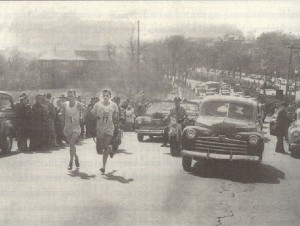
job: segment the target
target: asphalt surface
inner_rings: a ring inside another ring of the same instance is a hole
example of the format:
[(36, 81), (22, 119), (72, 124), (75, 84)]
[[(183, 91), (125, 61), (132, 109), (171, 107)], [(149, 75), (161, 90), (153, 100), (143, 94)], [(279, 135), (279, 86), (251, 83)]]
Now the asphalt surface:
[(112, 159), (108, 159), (107, 169), (104, 176), (98, 171), (101, 166), (102, 156), (96, 154), (95, 145), (92, 139), (84, 139), (78, 147), (78, 153), (81, 166), (78, 170), (67, 171), (69, 156), (67, 148), (44, 153), (34, 153), (30, 154), (20, 153), (15, 150), (8, 156), (0, 156), (0, 225), (111, 225), (288, 225), (300, 225), (300, 159), (295, 159), (287, 155), (275, 153), (275, 139), (266, 133), (266, 142), (263, 162), (259, 166), (236, 163), (232, 164), (217, 162), (210, 165), (205, 165), (201, 162), (195, 163), (191, 173), (184, 172), (181, 166), (181, 158), (171, 157), (169, 149), (160, 147), (160, 139), (154, 139), (139, 143), (134, 133), (124, 133), (123, 142), (118, 153)]

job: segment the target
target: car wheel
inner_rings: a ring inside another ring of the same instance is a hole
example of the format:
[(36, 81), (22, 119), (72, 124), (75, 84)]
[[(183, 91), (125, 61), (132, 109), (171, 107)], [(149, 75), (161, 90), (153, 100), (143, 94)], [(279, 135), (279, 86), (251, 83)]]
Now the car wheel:
[(289, 144), (289, 151), (291, 154), (290, 153), (291, 157), (295, 157), (294, 158), (296, 157), (296, 153), (295, 149), (291, 148)]
[(137, 137), (139, 142), (143, 142), (143, 140), (144, 136), (141, 134), (137, 134)]
[(184, 156), (183, 154), (182, 159), (182, 165), (184, 170), (188, 172), (191, 172), (192, 168), (192, 158), (187, 156)]
[(8, 136), (4, 135), (6, 136), (1, 136), (0, 141), (1, 147), (0, 147), (3, 153), (7, 154), (11, 152), (12, 148), (12, 144), (13, 142), (12, 137)]

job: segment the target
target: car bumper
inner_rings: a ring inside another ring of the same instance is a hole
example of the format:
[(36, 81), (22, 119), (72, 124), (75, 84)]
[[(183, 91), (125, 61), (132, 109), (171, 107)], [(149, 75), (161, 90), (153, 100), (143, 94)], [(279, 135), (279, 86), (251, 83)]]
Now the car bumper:
[(245, 155), (236, 155), (232, 153), (230, 154), (219, 154), (207, 152), (199, 152), (186, 150), (182, 150), (181, 153), (182, 155), (194, 158), (198, 158), (213, 159), (229, 160), (232, 161), (236, 160), (243, 161), (243, 160), (248, 161), (258, 161), (261, 159), (257, 156)]
[(134, 131), (138, 134), (145, 135), (150, 135), (163, 136), (164, 134), (164, 130), (153, 130), (141, 129), (137, 129)]
[(300, 143), (291, 143), (289, 144), (291, 149), (298, 150), (300, 150)]

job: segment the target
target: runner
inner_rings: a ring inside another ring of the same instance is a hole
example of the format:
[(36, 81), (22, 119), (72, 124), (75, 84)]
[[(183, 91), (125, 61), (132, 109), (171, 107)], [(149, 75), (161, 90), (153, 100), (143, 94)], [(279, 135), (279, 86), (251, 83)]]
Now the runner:
[(108, 156), (108, 154), (112, 154), (112, 149), (110, 146), (111, 141), (113, 136), (115, 125), (118, 121), (118, 109), (117, 105), (113, 102), (110, 101), (111, 96), (111, 92), (108, 90), (103, 90), (102, 93), (103, 100), (95, 104), (92, 110), (92, 114), (97, 118), (97, 139), (98, 139), (100, 143), (100, 147), (101, 151), (104, 150), (103, 155), (103, 164), (102, 168), (99, 168), (103, 175), (105, 172), (105, 168)]
[(73, 160), (75, 156), (75, 164), (78, 169), (79, 166), (79, 161), (78, 157), (76, 153), (76, 149), (75, 145), (77, 141), (81, 131), (80, 124), (80, 119), (83, 118), (83, 114), (85, 113), (85, 108), (83, 104), (77, 101), (76, 100), (76, 91), (72, 90), (69, 90), (67, 94), (68, 98), (68, 101), (64, 103), (63, 102), (62, 111), (64, 118), (64, 133), (70, 146), (70, 160), (68, 168), (68, 170), (72, 170), (73, 166)]

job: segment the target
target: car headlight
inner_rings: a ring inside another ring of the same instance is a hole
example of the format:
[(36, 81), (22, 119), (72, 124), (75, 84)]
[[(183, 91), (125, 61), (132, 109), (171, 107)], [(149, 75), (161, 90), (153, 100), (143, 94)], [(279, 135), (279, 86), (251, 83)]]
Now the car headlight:
[(300, 136), (300, 132), (298, 130), (294, 130), (292, 133), (292, 136), (295, 137), (299, 137)]
[(254, 135), (251, 135), (249, 138), (249, 143), (253, 145), (256, 145), (259, 141), (259, 140), (258, 136)]
[(190, 129), (186, 131), (186, 137), (189, 139), (194, 139), (196, 136), (197, 132), (193, 129)]

